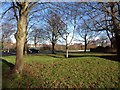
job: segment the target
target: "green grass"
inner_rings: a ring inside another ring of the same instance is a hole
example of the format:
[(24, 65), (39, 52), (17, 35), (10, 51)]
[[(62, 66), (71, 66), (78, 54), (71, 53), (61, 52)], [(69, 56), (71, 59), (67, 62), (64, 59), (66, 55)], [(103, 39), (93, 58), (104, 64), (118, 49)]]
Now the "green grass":
[[(52, 55), (48, 54), (50, 55), (33, 55), (25, 56), (24, 59), (24, 66), (23, 73), (21, 76), (17, 77), (16, 76), (12, 77), (4, 75), (6, 72), (3, 73), (3, 87), (10, 88), (119, 88), (119, 81), (120, 77), (119, 68), (120, 63), (116, 61), (105, 59), (98, 57), (93, 56), (96, 54), (91, 54), (93, 55), (92, 57), (87, 54), (85, 54), (89, 56), (82, 57), (78, 57), (78, 55), (77, 53), (76, 55), (77, 57), (72, 57), (67, 59), (62, 55)], [(15, 56), (5, 56), (7, 57), (3, 57), (3, 59), (7, 60), (8, 62), (15, 63)], [(7, 71), (8, 70), (8, 66), (3, 63), (3, 69)], [(104, 54), (97, 54), (98, 56), (102, 56)]]

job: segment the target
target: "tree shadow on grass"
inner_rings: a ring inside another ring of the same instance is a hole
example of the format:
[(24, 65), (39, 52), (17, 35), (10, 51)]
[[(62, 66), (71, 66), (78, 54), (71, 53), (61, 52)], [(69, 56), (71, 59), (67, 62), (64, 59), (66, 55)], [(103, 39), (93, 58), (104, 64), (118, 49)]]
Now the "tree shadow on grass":
[(106, 60), (111, 60), (115, 61), (120, 62), (120, 58), (116, 55), (117, 56), (98, 56), (101, 58), (108, 59)]
[(103, 59), (115, 61), (120, 62), (120, 58), (116, 55), (69, 55), (69, 59), (70, 58), (83, 57), (96, 57), (103, 58)]
[(2, 88), (7, 88), (13, 79), (13, 76), (11, 72), (14, 66), (15, 65), (11, 63), (6, 60), (0, 58), (0, 62), (2, 66), (1, 70), (2, 68)]
[(63, 58), (63, 56), (62, 55), (54, 54), (48, 54), (46, 55), (54, 58)]
[(4, 68), (4, 65), (3, 64), (7, 65), (10, 69), (11, 70), (12, 70), (14, 66), (15, 65), (5, 60), (0, 58), (0, 62), (2, 62), (2, 68)]
[[(96, 57), (103, 58), (103, 59), (115, 61), (120, 62), (120, 58), (119, 57), (118, 58), (116, 54), (108, 53), (96, 53), (96, 54), (88, 52), (87, 53), (79, 52), (81, 53), (76, 52), (78, 53), (69, 53), (69, 57), (67, 58), (71, 58), (84, 57)], [(61, 58), (66, 57), (65, 53), (60, 53), (62, 54), (59, 53), (55, 53), (57, 54), (45, 54), (48, 56), (55, 58)]]

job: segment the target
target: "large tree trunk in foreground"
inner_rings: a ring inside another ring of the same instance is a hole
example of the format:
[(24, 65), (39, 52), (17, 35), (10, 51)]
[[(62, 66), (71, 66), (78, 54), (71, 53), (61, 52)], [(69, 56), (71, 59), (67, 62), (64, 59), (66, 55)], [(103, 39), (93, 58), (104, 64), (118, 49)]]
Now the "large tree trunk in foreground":
[(22, 14), (18, 22), (17, 30), (18, 28), (16, 35), (15, 34), (16, 40), (16, 50), (17, 48), (16, 53), (16, 61), (15, 66), (13, 70), (15, 73), (22, 73), (23, 63), (23, 55), (24, 45), (26, 37), (26, 32), (27, 30), (26, 25), (27, 17), (23, 14)]

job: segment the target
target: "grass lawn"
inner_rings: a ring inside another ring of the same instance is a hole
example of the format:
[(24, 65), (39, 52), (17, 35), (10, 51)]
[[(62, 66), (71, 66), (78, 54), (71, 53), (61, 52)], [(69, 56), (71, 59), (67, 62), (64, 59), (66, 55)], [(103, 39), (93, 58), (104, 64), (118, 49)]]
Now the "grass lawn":
[[(103, 58), (97, 56), (105, 56), (102, 54), (96, 54), (92, 53), (94, 54), (85, 54), (81, 54), (81, 56), (78, 54), (74, 55), (74, 57), (73, 58), (71, 53), (71, 57), (67, 59), (62, 55), (50, 55), (52, 54), (44, 55), (29, 55), (24, 57), (24, 66), (23, 73), (22, 75), (18, 77), (14, 76), (11, 77), (8, 73), (9, 67), (5, 62), (2, 62), (3, 76), (3, 88), (120, 88), (119, 79), (120, 81), (120, 75), (119, 68), (120, 62)], [(3, 59), (9, 62), (14, 64), (15, 62), (15, 56), (4, 56)]]

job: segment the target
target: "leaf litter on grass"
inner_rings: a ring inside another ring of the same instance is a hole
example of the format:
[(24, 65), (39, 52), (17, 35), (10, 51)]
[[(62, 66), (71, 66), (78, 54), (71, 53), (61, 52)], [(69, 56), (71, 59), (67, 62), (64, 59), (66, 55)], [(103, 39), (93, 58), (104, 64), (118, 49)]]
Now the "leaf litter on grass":
[[(119, 71), (118, 65), (120, 65), (120, 63), (113, 61), (108, 60), (96, 57), (83, 57), (71, 58), (67, 59), (62, 57), (63, 58), (54, 58), (54, 60), (50, 60), (49, 62), (49, 59), (53, 59), (53, 57), (51, 58), (47, 58), (46, 60), (45, 56), (34, 56), (34, 62), (32, 58), (28, 56), (25, 64), (23, 71), (23, 73), (21, 77), (12, 79), (11, 82), (9, 79), (8, 83), (10, 83), (9, 87), (18, 87), (23, 88), (21, 87), (30, 88), (35, 88), (39, 87), (48, 88), (52, 88), (56, 87), (57, 88), (62, 87), (62, 88), (66, 87), (71, 88), (73, 87), (78, 88), (98, 88), (96, 87), (102, 88), (106, 87), (110, 88), (114, 88), (119, 87), (119, 80), (118, 78), (120, 74), (119, 75), (118, 69)], [(30, 60), (27, 59), (31, 58), (30, 59)], [(7, 87), (6, 85), (5, 87)], [(6, 82), (7, 84), (7, 81)]]

